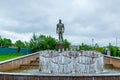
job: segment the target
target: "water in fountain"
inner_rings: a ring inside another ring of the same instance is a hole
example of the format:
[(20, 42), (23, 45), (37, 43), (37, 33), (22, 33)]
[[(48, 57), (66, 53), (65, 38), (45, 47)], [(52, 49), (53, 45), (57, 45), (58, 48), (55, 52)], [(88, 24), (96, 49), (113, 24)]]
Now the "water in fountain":
[(64, 74), (75, 74), (73, 73), (81, 74), (85, 74), (98, 73), (103, 71), (103, 64), (104, 66), (103, 59), (103, 55), (101, 53), (94, 51), (65, 51), (61, 52), (48, 50), (49, 51), (42, 51), (40, 54), (40, 71), (43, 73)]

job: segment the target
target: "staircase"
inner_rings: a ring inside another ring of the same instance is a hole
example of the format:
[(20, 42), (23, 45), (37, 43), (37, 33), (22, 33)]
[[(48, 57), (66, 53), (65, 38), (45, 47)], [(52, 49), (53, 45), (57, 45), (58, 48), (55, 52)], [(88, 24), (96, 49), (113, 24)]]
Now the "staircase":
[(35, 69), (39, 68), (39, 58), (36, 58), (36, 60), (32, 60), (29, 64), (24, 64), (20, 65), (20, 69)]

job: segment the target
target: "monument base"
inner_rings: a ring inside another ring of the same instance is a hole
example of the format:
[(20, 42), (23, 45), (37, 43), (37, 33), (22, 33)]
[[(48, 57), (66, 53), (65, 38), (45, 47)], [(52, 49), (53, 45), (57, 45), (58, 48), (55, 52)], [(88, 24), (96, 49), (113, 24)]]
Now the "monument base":
[(65, 49), (66, 51), (66, 47), (65, 43), (62, 42), (58, 42), (56, 46), (56, 49), (60, 52), (64, 51)]

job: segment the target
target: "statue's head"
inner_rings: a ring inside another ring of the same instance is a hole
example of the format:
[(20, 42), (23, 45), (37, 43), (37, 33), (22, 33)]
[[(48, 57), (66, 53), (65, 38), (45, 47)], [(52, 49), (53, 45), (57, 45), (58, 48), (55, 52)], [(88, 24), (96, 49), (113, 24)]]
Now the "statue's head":
[(61, 23), (61, 19), (59, 19), (59, 23)]

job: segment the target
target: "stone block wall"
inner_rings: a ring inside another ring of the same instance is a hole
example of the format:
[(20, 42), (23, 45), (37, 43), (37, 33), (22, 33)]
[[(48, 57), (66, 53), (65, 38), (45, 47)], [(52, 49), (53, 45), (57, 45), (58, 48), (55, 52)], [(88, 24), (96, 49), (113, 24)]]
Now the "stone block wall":
[(120, 69), (120, 58), (117, 58), (110, 56), (105, 55), (104, 58), (104, 64), (107, 66), (111, 66), (112, 64), (113, 68)]
[(19, 65), (25, 64), (29, 64), (31, 62), (29, 61), (35, 60), (37, 60), (35, 59), (39, 57), (39, 53), (38, 52), (36, 53), (30, 54), (25, 56), (13, 59), (6, 61), (0, 62), (0, 69), (1, 73), (3, 71), (8, 71), (13, 69), (17, 69), (21, 66)]

